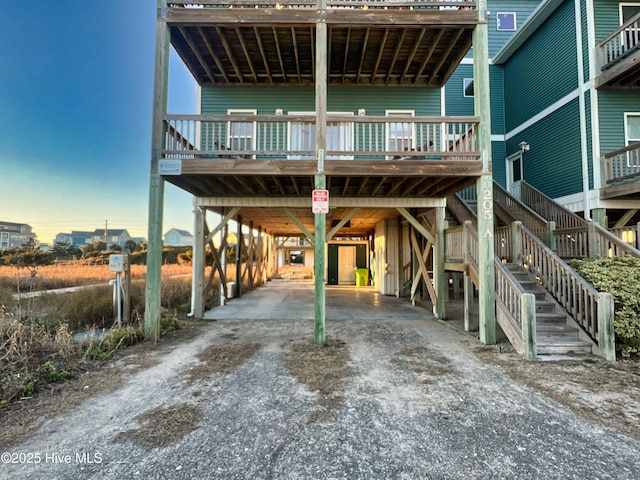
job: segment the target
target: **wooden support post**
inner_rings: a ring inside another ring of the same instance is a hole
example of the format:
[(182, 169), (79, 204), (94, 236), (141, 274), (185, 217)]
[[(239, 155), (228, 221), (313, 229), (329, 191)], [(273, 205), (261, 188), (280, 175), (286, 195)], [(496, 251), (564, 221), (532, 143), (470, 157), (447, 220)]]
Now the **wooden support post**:
[(444, 319), (446, 315), (445, 308), (445, 304), (448, 294), (448, 284), (445, 273), (445, 217), (446, 213), (444, 207), (437, 207), (435, 210), (435, 232), (434, 236), (435, 242), (433, 245), (433, 274), (436, 294), (435, 303), (433, 306), (433, 312), (436, 318), (440, 319)]
[(598, 343), (600, 355), (609, 361), (616, 361), (614, 326), (614, 301), (612, 293), (599, 293), (597, 304), (598, 304)]
[(397, 298), (401, 298), (403, 296), (404, 284), (404, 273), (403, 238), (403, 232), (402, 217), (397, 215), (397, 242), (398, 262), (398, 266), (396, 270)]
[(225, 218), (226, 209), (223, 207), (221, 210), (221, 219), (224, 223), (222, 224), (221, 235), (220, 271), (219, 298), (220, 307), (226, 304), (227, 291), (226, 284), (227, 258), (227, 242), (228, 224)]
[[(472, 278), (467, 268), (464, 273), (464, 329), (468, 332), (478, 330), (478, 324), (474, 315), (474, 286)], [(468, 228), (472, 225), (470, 221), (466, 221), (463, 238), (463, 243), (464, 261), (465, 265), (469, 265), (469, 233)]]
[(522, 329), (521, 333), (522, 337), (523, 356), (525, 360), (533, 361), (537, 360), (537, 344), (536, 331), (535, 300), (535, 295), (530, 293), (524, 293), (521, 298), (521, 313)]
[(236, 256), (236, 296), (240, 297), (242, 293), (242, 247), (244, 242), (242, 234), (242, 216), (238, 214), (237, 221), (237, 233)]
[(156, 26), (156, 43), (153, 97), (153, 110), (149, 194), (148, 227), (148, 242), (145, 296), (145, 320), (144, 333), (147, 340), (157, 341), (160, 334), (161, 302), (162, 231), (164, 195), (164, 181), (159, 172), (158, 165), (160, 158), (160, 152), (164, 146), (165, 141), (163, 115), (167, 112), (170, 43), (170, 30), (166, 23), (166, 9), (163, 0), (158, 0), (158, 16)]
[(520, 233), (520, 229), (521, 221), (514, 221), (511, 226), (512, 236), (512, 243), (511, 248), (512, 252), (512, 256), (509, 260), (510, 263), (523, 264), (522, 251), (522, 237)]
[[(480, 119), (477, 136), (477, 150), (481, 152), (483, 165), (483, 173), (476, 183), (478, 204), (477, 208), (478, 228), (479, 307), (479, 331), (480, 341), (485, 344), (496, 344), (496, 336), (494, 250), (493, 197), (493, 182), (491, 170), (491, 125), (488, 42), (488, 23), (481, 23), (475, 26), (472, 39), (473, 43), (474, 77), (475, 92), (474, 99), (475, 113)], [(477, 6), (479, 18), (483, 22), (487, 20), (486, 0), (478, 0)]]
[(206, 258), (205, 251), (205, 218), (206, 212), (197, 206), (194, 211), (194, 228), (195, 232), (194, 237), (192, 277), (192, 288), (193, 314), (195, 318), (201, 319), (204, 315), (204, 279)]
[[(316, 153), (318, 166), (314, 181), (315, 189), (326, 190), (326, 177), (324, 173), (324, 165), (326, 146), (327, 82), (328, 42), (327, 25), (321, 15), (316, 24), (315, 92), (316, 126)], [(325, 343), (325, 269), (326, 218), (326, 214), (314, 214), (314, 272), (315, 294), (315, 320), (314, 341), (317, 346)], [(326, 0), (318, 0), (317, 5), (318, 11), (323, 13), (326, 8)]]

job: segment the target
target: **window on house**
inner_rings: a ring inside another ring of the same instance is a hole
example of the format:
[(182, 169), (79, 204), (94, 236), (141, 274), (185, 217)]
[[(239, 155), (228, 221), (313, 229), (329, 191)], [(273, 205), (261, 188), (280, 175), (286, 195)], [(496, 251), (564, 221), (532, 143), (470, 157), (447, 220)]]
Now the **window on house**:
[[(227, 141), (226, 148), (230, 150), (239, 151), (250, 151), (255, 150), (256, 140), (256, 122), (250, 121), (229, 121), (227, 127)], [(257, 115), (257, 110), (253, 109), (231, 109), (227, 111), (229, 115)], [(245, 158), (255, 158), (252, 156), (248, 156)]]
[(466, 97), (473, 97), (474, 95), (474, 82), (473, 78), (464, 78), (463, 81), (463, 96)]
[(626, 145), (630, 145), (635, 143), (640, 142), (640, 113), (625, 113), (625, 129)]
[[(625, 113), (625, 144), (628, 146), (640, 142), (640, 112)], [(638, 162), (638, 153), (637, 149), (627, 152), (627, 165), (636, 169), (639, 167)]]
[[(397, 152), (407, 151), (415, 148), (415, 122), (401, 121), (394, 122), (392, 121), (387, 124), (387, 150)], [(415, 110), (386, 110), (385, 115), (391, 117), (402, 117), (415, 116)]]
[(516, 12), (497, 12), (496, 29), (499, 31), (516, 31)]
[[(640, 3), (634, 2), (630, 3), (619, 3), (620, 13), (620, 25), (623, 25), (630, 20), (640, 12)], [(626, 28), (621, 41), (627, 46), (625, 47), (631, 49), (636, 45), (640, 44), (640, 32), (638, 29), (637, 23), (634, 22), (631, 26)]]
[[(289, 150), (315, 152), (316, 148), (316, 127), (315, 122), (289, 121)], [(326, 131), (327, 151), (336, 151), (353, 152), (353, 122), (328, 122)], [(353, 159), (353, 155), (327, 155), (326, 159)], [(311, 159), (315, 158), (315, 154), (311, 155), (292, 155), (288, 158), (303, 159)], [(289, 115), (314, 115), (316, 112), (289, 112)], [(327, 113), (353, 116), (353, 112), (329, 112)]]

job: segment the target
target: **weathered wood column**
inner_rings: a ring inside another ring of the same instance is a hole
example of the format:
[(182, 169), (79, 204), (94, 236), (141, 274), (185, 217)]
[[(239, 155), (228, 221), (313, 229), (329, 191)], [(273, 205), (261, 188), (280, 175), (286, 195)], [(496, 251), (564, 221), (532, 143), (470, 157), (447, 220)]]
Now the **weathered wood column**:
[(192, 265), (192, 288), (193, 310), (194, 317), (200, 319), (204, 318), (204, 278), (206, 258), (205, 253), (205, 230), (206, 214), (204, 209), (197, 207), (194, 210), (194, 239)]
[(149, 193), (148, 228), (148, 242), (145, 299), (145, 336), (147, 340), (157, 341), (160, 333), (161, 299), (162, 234), (163, 220), (164, 181), (159, 173), (158, 165), (160, 158), (160, 151), (165, 145), (163, 116), (167, 111), (170, 43), (170, 30), (166, 23), (166, 0), (158, 0), (157, 5), (158, 10), (156, 28), (156, 32), (153, 101), (152, 133)]
[(488, 33), (486, 0), (478, 0), (477, 5), (479, 16), (481, 23), (476, 26), (473, 33), (474, 88), (474, 99), (475, 113), (480, 119), (477, 136), (478, 150), (482, 154), (483, 168), (483, 173), (476, 183), (477, 192), (478, 246), (479, 288), (479, 331), (480, 341), (485, 344), (494, 344), (496, 340), (495, 295), (493, 199), (493, 183), (491, 165), (491, 125), (488, 47)]
[(436, 318), (441, 319), (445, 319), (445, 302), (448, 296), (448, 282), (445, 273), (445, 219), (446, 213), (444, 207), (437, 207), (435, 210), (435, 240), (433, 248), (433, 272), (436, 295), (436, 302), (433, 306), (433, 313)]
[[(316, 143), (317, 173), (315, 177), (315, 189), (323, 191), (326, 187), (326, 176), (324, 172), (324, 162), (326, 149), (327, 75), (327, 50), (328, 46), (327, 35), (327, 26), (324, 19), (324, 15), (326, 8), (326, 0), (318, 0), (317, 9), (320, 14), (316, 23), (316, 51), (315, 74)], [(315, 322), (314, 341), (316, 345), (325, 344), (325, 268), (326, 214), (316, 213), (314, 217), (314, 272), (315, 294)]]

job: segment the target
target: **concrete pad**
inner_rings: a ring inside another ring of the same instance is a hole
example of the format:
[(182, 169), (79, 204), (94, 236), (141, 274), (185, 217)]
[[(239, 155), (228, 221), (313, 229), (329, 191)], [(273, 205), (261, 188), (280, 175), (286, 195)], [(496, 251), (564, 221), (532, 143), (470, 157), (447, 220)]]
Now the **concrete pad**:
[[(299, 320), (314, 320), (314, 284), (308, 280), (289, 280), (277, 279), (244, 294), (240, 297), (229, 300), (228, 304), (222, 307), (217, 307), (205, 313), (205, 319), (216, 320), (247, 319), (268, 320), (282, 320), (286, 319)], [(401, 299), (380, 294), (375, 287), (335, 286), (326, 286), (326, 321), (334, 321), (360, 319), (381, 320), (387, 319), (422, 320), (433, 317), (431, 312), (421, 307), (413, 307), (408, 299)]]

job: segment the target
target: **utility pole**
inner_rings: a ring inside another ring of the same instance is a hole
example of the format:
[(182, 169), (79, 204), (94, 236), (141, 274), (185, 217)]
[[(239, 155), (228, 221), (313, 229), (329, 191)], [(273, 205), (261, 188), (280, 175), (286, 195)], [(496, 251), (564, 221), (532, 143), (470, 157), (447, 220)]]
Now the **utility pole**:
[(108, 220), (105, 220), (104, 238), (105, 248), (107, 245), (108, 227)]

